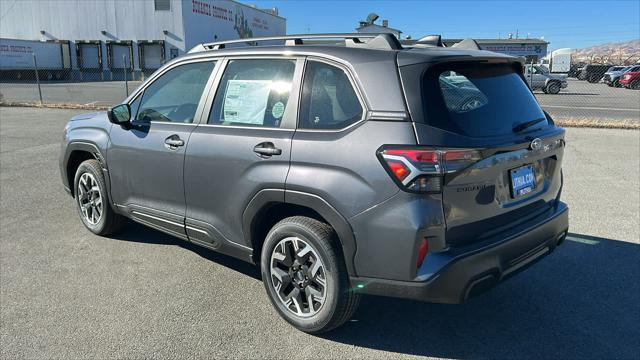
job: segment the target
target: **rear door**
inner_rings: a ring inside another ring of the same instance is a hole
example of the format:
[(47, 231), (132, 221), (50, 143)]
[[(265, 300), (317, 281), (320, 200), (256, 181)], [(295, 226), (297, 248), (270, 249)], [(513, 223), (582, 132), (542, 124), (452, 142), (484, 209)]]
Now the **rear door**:
[[(561, 186), (561, 167), (564, 131), (550, 123), (521, 76), (516, 64), (490, 64), (485, 62), (464, 63), (435, 66), (429, 69), (421, 80), (421, 104), (411, 103), (418, 143), (442, 150), (443, 168), (442, 198), (447, 228), (447, 243), (461, 244), (482, 239), (528, 220), (548, 210), (554, 205)], [(402, 71), (403, 79), (411, 74), (408, 68)], [(471, 150), (467, 152), (447, 152), (460, 149)], [(462, 159), (455, 154), (466, 154)]]
[(222, 244), (244, 248), (251, 246), (243, 242), (242, 227), (242, 214), (248, 203), (256, 193), (263, 189), (283, 189), (289, 168), (292, 139), (295, 127), (299, 86), (302, 73), (303, 58), (286, 57), (252, 58), (227, 58), (223, 63), (224, 70), (217, 75), (216, 84), (208, 96), (201, 124), (193, 131), (187, 148), (185, 164), (186, 230), (190, 240), (207, 244), (216, 247)]

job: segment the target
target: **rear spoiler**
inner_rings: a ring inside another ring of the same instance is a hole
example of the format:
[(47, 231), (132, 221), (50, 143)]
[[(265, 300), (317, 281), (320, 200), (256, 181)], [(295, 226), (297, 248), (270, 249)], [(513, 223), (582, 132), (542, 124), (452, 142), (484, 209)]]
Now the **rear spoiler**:
[(413, 44), (413, 47), (445, 47), (444, 43), (442, 42), (441, 35), (428, 35), (419, 39), (417, 42)]
[(474, 39), (468, 38), (467, 38), (453, 45), (452, 48), (462, 49), (467, 50), (481, 50), (481, 49), (478, 44)]

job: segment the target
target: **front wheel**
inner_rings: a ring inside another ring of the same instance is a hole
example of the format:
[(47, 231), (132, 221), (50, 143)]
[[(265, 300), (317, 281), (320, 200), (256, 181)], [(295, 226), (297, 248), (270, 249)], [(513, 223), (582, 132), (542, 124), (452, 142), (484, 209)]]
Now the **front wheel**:
[(109, 198), (102, 171), (102, 167), (98, 161), (93, 159), (82, 162), (76, 171), (74, 183), (76, 203), (79, 215), (85, 227), (95, 234), (103, 236), (113, 233), (120, 229), (125, 220), (122, 216), (114, 212), (110, 205)]
[(334, 231), (328, 224), (307, 217), (293, 216), (278, 222), (267, 235), (261, 254), (261, 270), (263, 282), (271, 302), (281, 316), (292, 325), (302, 331), (315, 334), (332, 330), (347, 321), (355, 311), (361, 297), (350, 288), (349, 279), (339, 243)]
[(550, 82), (546, 87), (546, 92), (552, 94), (557, 94), (560, 92), (561, 86), (558, 82)]

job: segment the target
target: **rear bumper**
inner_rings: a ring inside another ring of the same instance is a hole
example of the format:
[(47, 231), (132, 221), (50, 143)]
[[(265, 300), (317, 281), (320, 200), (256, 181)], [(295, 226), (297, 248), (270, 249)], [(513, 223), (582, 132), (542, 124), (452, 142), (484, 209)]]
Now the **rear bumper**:
[(445, 251), (428, 255), (419, 273), (423, 281), (400, 281), (352, 277), (351, 282), (355, 289), (362, 293), (442, 303), (463, 303), (467, 298), (485, 290), (532, 264), (537, 260), (553, 251), (564, 239), (568, 230), (568, 207), (563, 203), (559, 203), (555, 209), (525, 226), (499, 238), (495, 238), (470, 246), (451, 248)]

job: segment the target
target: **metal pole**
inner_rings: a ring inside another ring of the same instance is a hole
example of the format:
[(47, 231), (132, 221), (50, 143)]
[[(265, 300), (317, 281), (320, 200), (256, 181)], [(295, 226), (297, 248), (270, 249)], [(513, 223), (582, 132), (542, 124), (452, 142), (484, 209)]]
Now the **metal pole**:
[(37, 64), (35, 52), (33, 52), (32, 55), (33, 55), (33, 59), (35, 72), (36, 80), (39, 94), (39, 98), (40, 104), (41, 106), (43, 103), (43, 101), (41, 87), (39, 77)]
[(127, 98), (129, 93), (128, 89), (127, 72), (127, 62), (126, 55), (123, 55), (124, 71), (125, 87), (126, 93)]
[(531, 59), (531, 65), (529, 75), (529, 81), (531, 89), (533, 90), (532, 76), (533, 74), (533, 59)]

